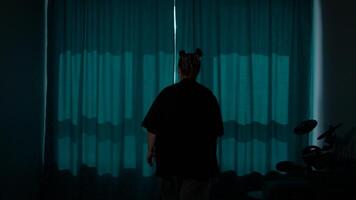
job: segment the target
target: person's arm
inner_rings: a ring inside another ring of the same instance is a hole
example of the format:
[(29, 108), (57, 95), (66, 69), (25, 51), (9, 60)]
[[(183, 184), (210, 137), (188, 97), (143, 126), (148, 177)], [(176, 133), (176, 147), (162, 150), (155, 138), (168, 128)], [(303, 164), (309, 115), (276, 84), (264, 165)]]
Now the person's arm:
[(153, 165), (154, 149), (155, 144), (156, 134), (160, 134), (159, 131), (161, 129), (162, 123), (162, 117), (164, 109), (163, 110), (164, 98), (164, 92), (162, 91), (156, 98), (150, 108), (142, 123), (142, 127), (146, 128), (147, 132), (148, 149), (147, 154), (147, 163), (151, 166)]
[(147, 159), (147, 163), (151, 166), (153, 166), (154, 148), (154, 147), (156, 136), (155, 134), (148, 132), (148, 144)]

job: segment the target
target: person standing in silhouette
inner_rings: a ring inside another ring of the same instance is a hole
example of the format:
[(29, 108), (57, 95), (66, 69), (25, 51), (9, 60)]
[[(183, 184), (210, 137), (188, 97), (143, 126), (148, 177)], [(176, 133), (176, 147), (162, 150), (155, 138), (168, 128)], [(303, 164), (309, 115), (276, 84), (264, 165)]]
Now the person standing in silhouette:
[(219, 171), (216, 154), (217, 144), (217, 138), (223, 134), (223, 123), (219, 105), (216, 98), (210, 90), (197, 82), (196, 79), (200, 70), (202, 53), (201, 49), (197, 49), (194, 53), (179, 52), (179, 61), (178, 66), (180, 82), (167, 87), (161, 91), (154, 101), (143, 121), (142, 126), (148, 131), (148, 149), (147, 160), (148, 164), (152, 166), (155, 160), (156, 166), (156, 176), (160, 177), (161, 200), (207, 200), (209, 197), (209, 189), (211, 178), (217, 175)]

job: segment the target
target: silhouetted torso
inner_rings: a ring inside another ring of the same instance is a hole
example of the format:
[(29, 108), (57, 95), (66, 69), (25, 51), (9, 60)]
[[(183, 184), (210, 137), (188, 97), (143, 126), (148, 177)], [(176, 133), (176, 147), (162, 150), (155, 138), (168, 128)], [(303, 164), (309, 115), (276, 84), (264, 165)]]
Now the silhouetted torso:
[(218, 173), (218, 167), (216, 155), (216, 137), (223, 134), (223, 125), (219, 106), (215, 97), (210, 90), (195, 81), (184, 79), (178, 83), (164, 89), (158, 96), (152, 105), (142, 124), (149, 132), (156, 134), (155, 150), (156, 162), (157, 166), (156, 171), (156, 175), (161, 176), (179, 176), (191, 178), (208, 178)]

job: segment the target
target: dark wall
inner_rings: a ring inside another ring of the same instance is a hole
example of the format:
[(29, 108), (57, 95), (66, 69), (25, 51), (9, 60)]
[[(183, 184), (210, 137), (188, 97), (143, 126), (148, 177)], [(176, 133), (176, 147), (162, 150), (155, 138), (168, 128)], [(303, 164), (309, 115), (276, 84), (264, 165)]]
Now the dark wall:
[(42, 135), (43, 103), (44, 47), (43, 49), (44, 37), (44, 0), (12, 0), (8, 1), (2, 1), (0, 7), (0, 98), (0, 199), (5, 200), (9, 199), (13, 200), (20, 199), (38, 199), (39, 186), (41, 167)]
[(322, 84), (323, 88), (321, 100), (322, 100), (322, 117), (325, 125), (331, 124), (344, 123), (344, 124), (339, 130), (340, 133), (344, 134), (348, 132), (353, 132), (353, 140), (355, 143), (355, 131), (351, 129), (356, 126), (356, 2), (352, 0), (334, 1), (336, 0), (321, 0), (322, 5), (323, 47), (323, 64), (322, 68), (323, 72), (322, 77), (323, 81)]
[(356, 51), (356, 2), (352, 0), (337, 1), (333, 0), (322, 0), (323, 28), (323, 49), (324, 53), (323, 58), (323, 72), (324, 88), (323, 95), (325, 118), (326, 120), (335, 123), (344, 122), (350, 125), (356, 125)]

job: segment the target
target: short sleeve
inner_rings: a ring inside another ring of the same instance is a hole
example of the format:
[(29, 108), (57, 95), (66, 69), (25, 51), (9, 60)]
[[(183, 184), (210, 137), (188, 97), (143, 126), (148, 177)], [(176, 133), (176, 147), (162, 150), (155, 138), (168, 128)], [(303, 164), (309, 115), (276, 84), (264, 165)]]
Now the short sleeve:
[(154, 101), (150, 108), (149, 109), (141, 125), (142, 127), (146, 128), (147, 131), (153, 134), (157, 134), (159, 131), (161, 123), (163, 107), (163, 96), (161, 92)]

